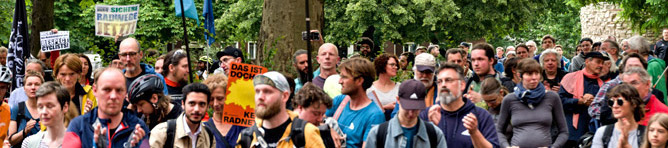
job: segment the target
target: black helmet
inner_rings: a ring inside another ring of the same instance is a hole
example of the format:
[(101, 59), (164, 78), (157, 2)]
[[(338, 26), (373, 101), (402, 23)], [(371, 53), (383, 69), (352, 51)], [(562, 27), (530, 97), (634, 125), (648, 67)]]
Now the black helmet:
[(163, 81), (161, 78), (154, 74), (148, 74), (141, 76), (133, 81), (130, 85), (128, 92), (128, 98), (131, 104), (136, 104), (138, 101), (143, 100), (150, 101), (151, 96), (156, 93), (162, 93), (165, 86)]

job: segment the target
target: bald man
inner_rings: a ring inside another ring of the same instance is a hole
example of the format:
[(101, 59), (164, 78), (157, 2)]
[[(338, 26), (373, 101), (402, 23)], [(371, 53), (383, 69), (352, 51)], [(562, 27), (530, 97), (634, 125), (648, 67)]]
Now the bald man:
[[(138, 41), (134, 38), (127, 38), (122, 40), (119, 46), (119, 59), (125, 64), (125, 68), (123, 69), (124, 75), (126, 79), (126, 88), (130, 88), (130, 84), (137, 78), (143, 75), (148, 74), (154, 74), (158, 76), (162, 79), (165, 78), (160, 74), (155, 72), (154, 68), (148, 64), (141, 63), (141, 58), (143, 57), (143, 53), (140, 49), (140, 45)], [(168, 94), (166, 86), (163, 93)], [(128, 102), (124, 101), (124, 106), (127, 106)]]
[(338, 50), (336, 46), (334, 44), (330, 43), (326, 43), (322, 45), (321, 45), (318, 51), (318, 54), (316, 58), (318, 63), (320, 66), (320, 74), (317, 76), (313, 78), (312, 82), (317, 86), (321, 88), (323, 88), (325, 80), (330, 76), (333, 75), (338, 74), (336, 70), (337, 66), (339, 62), (340, 58), (338, 55)]

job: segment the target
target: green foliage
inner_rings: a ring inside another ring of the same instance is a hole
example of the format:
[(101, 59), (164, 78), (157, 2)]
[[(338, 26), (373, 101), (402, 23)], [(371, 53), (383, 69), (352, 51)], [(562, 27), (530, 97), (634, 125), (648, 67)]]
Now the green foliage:
[[(11, 29), (13, 21), (13, 16), (14, 16), (16, 0), (0, 0), (0, 10), (4, 10), (0, 12), (0, 20), (2, 20), (0, 23), (0, 46), (7, 46), (9, 42), (9, 38), (11, 33)], [(30, 0), (25, 0), (26, 6), (26, 13), (28, 24), (32, 23), (31, 22), (31, 17), (30, 17), (32, 10), (32, 1)]]
[(619, 13), (623, 21), (627, 21), (630, 22), (633, 30), (641, 34), (645, 33), (649, 31), (661, 32), (661, 29), (668, 27), (668, 8), (668, 3), (664, 0), (569, 0), (566, 4), (576, 7), (582, 7), (591, 4), (596, 4), (600, 2), (606, 2), (618, 5), (622, 9)]
[(262, 16), (262, 8), (264, 1), (262, 0), (231, 0), (226, 2), (218, 2), (218, 5), (224, 5), (229, 7), (225, 10), (215, 10), (223, 13), (219, 15), (214, 15), (220, 18), (215, 20), (215, 26), (217, 33), (216, 38), (225, 43), (230, 43), (236, 41), (242, 42), (243, 41), (252, 41), (257, 40), (260, 28)]

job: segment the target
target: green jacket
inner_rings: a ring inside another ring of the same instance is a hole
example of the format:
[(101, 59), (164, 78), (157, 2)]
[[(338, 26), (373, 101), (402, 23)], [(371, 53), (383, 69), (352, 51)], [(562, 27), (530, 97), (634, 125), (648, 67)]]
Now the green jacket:
[[(660, 79), (658, 78), (663, 72), (666, 65), (665, 61), (661, 59), (655, 58), (652, 59), (648, 61), (648, 66), (647, 70), (649, 74), (652, 78), (652, 85), (656, 84), (658, 85), (652, 88), (659, 90), (663, 93), (664, 100), (665, 99), (666, 99), (667, 94), (666, 93), (666, 78), (665, 74), (664, 77)], [(657, 84), (657, 80), (658, 80), (658, 84)]]

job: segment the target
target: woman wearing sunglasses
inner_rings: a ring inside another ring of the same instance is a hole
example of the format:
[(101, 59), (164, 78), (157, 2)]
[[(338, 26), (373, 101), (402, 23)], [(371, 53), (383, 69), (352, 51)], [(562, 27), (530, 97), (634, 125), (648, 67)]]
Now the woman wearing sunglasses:
[(614, 147), (623, 148), (638, 147), (642, 138), (644, 126), (638, 124), (637, 122), (643, 118), (644, 114), (644, 109), (643, 101), (639, 96), (638, 91), (632, 86), (628, 84), (622, 84), (615, 87), (606, 94), (606, 97), (611, 100), (607, 100), (607, 104), (611, 106), (613, 117), (617, 119), (617, 122), (613, 124), (603, 126), (597, 129), (593, 141), (592, 148), (616, 148)]
[(643, 138), (643, 143), (641, 147), (642, 148), (668, 148), (668, 114), (660, 113), (653, 115), (649, 121), (648, 126), (648, 127), (645, 132), (645, 138)]
[[(568, 137), (568, 132), (560, 97), (555, 91), (546, 91), (541, 80), (542, 69), (536, 60), (531, 58), (521, 59), (516, 70), (519, 74), (521, 81), (517, 84), (513, 93), (505, 96), (502, 102), (499, 116), (497, 120), (497, 130), (499, 141), (503, 147), (564, 147)], [(552, 141), (551, 128), (555, 123), (557, 128), (558, 134), (556, 139)], [(512, 131), (509, 131), (509, 126), (512, 126)], [(512, 132), (512, 135), (507, 134)]]

